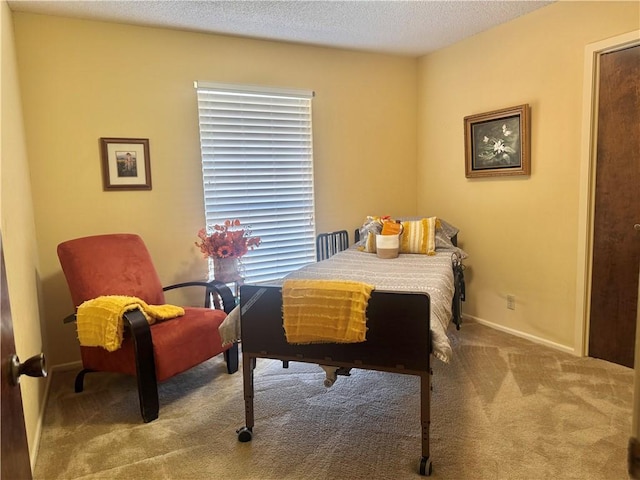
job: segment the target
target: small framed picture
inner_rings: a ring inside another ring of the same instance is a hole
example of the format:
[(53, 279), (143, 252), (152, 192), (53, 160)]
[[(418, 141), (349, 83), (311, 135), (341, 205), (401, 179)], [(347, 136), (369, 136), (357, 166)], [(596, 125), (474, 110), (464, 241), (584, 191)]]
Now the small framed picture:
[(104, 191), (117, 190), (151, 190), (151, 183), (149, 139), (121, 138), (100, 138), (100, 143), (102, 163), (103, 187)]
[(464, 117), (465, 137), (465, 169), (467, 178), (510, 175), (530, 175), (530, 154), (529, 109), (528, 104), (518, 106), (470, 116)]

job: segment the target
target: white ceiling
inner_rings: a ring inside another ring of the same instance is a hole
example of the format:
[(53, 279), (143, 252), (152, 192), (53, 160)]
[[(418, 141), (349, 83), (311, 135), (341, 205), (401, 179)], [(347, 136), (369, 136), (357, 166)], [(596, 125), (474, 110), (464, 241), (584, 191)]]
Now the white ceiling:
[(447, 1), (419, 0), (220, 0), (7, 0), (11, 10), (139, 25), (179, 29), (359, 50), (413, 56), (419, 56), (447, 46), (478, 33), (552, 3), (548, 1), (451, 0)]

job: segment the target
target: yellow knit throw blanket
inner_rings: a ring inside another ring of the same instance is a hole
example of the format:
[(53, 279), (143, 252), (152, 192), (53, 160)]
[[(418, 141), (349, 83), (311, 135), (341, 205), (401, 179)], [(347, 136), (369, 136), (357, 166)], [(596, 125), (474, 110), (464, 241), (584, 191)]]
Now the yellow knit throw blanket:
[(292, 344), (329, 343), (354, 343), (366, 341), (366, 310), (373, 286), (363, 283), (351, 281), (309, 280), (286, 280), (283, 284), (283, 322), (287, 341)]
[(100, 346), (111, 352), (120, 348), (123, 338), (123, 313), (139, 308), (151, 325), (157, 320), (164, 320), (184, 315), (184, 308), (171, 305), (149, 305), (137, 297), (113, 295), (102, 296), (83, 302), (77, 309), (77, 332), (81, 346)]

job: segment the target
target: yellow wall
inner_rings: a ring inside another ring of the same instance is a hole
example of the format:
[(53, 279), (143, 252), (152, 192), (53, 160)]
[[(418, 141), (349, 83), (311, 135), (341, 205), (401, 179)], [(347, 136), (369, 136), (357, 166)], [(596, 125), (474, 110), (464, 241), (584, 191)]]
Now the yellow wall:
[[(314, 89), (313, 112), (317, 226), (319, 231), (356, 227), (366, 214), (390, 212), (407, 215), (415, 213), (416, 182), (395, 182), (401, 172), (416, 172), (417, 96), (417, 59), (150, 28), (14, 13), (16, 45), (23, 98), (47, 330), (52, 363), (59, 364), (79, 359), (73, 325), (62, 325), (62, 318), (73, 310), (56, 254), (56, 245), (76, 236), (125, 231), (138, 233), (146, 240), (164, 284), (205, 277), (206, 265), (192, 242), (204, 222), (198, 128), (194, 80)], [(153, 191), (131, 192), (103, 192), (98, 144), (100, 137), (149, 138)]]
[[(418, 211), (436, 212), (460, 228), (463, 247), (468, 253), (466, 314), (501, 327), (573, 350), (579, 350), (574, 334), (580, 320), (576, 318), (576, 290), (581, 143), (584, 50), (587, 44), (640, 28), (640, 4), (636, 2), (559, 2), (420, 59), (419, 72), (419, 162)], [(531, 106), (531, 148), (532, 170), (530, 177), (465, 179), (463, 117), (526, 103)], [(516, 295), (516, 310), (506, 309), (506, 294)]]
[[(16, 353), (22, 361), (43, 351), (39, 303), (39, 282), (36, 234), (22, 113), (14, 47), (14, 33), (9, 9), (4, 0), (0, 4), (1, 60), (1, 78), (0, 169), (1, 173), (0, 192), (0, 212), (2, 239), (7, 273), (7, 284), (10, 298)], [(45, 380), (22, 376), (20, 382), (27, 435), (33, 466), (35, 459), (44, 400)], [(6, 358), (2, 358), (4, 368)]]

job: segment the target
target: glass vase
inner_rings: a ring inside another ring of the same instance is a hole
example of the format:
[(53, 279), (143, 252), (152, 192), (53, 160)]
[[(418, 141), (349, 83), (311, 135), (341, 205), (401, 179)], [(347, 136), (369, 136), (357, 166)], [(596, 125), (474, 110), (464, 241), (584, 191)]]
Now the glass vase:
[(229, 257), (225, 258), (213, 258), (214, 270), (214, 279), (224, 283), (236, 282), (242, 279), (240, 272), (239, 259), (234, 257)]

